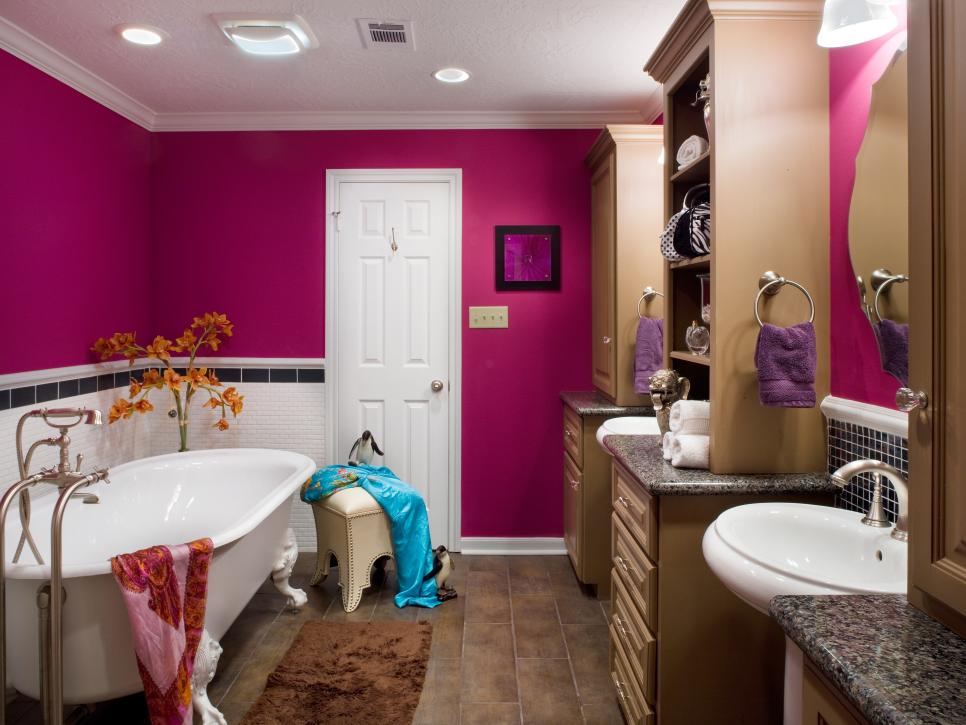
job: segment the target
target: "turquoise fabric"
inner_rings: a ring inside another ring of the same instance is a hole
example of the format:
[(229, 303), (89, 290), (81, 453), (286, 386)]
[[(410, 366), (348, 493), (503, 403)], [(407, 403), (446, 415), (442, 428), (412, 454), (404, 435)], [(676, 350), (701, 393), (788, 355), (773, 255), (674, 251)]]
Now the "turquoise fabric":
[(356, 466), (328, 466), (318, 470), (302, 487), (301, 499), (308, 503), (323, 499), (339, 490), (361, 486), (379, 503), (390, 519), (398, 586), (395, 603), (398, 608), (414, 605), (430, 608), (440, 605), (434, 578), (423, 579), (433, 568), (433, 555), (426, 506), (420, 494), (400, 479), (388, 468), (361, 464)]

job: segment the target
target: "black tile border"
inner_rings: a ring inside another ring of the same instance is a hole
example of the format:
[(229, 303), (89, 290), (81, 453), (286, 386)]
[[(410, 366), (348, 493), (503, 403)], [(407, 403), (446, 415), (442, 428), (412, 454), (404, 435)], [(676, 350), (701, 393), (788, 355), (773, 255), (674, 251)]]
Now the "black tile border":
[[(828, 473), (832, 473), (841, 466), (855, 460), (871, 459), (880, 460), (898, 469), (904, 476), (908, 478), (908, 442), (906, 438), (857, 424), (829, 418), (827, 425), (828, 431)], [(871, 504), (874, 485), (871, 474), (860, 474), (844, 489), (836, 494), (836, 507), (852, 511), (865, 513)], [(895, 493), (891, 486), (886, 484), (883, 488), (883, 504), (889, 519), (895, 522), (898, 512), (898, 505)]]
[[(0, 411), (33, 405), (95, 392), (128, 387), (132, 375), (140, 375), (146, 368), (138, 368), (133, 371), (127, 369), (113, 373), (70, 378), (36, 385), (28, 385), (0, 390)], [(241, 383), (325, 383), (325, 368), (278, 368), (245, 366), (213, 368), (222, 383), (228, 384)], [(176, 368), (177, 372), (184, 373), (184, 368)]]

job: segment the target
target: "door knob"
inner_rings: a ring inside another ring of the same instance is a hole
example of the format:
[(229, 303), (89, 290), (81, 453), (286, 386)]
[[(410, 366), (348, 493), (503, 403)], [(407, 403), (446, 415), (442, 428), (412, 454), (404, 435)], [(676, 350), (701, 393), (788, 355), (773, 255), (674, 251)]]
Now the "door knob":
[(607, 336), (603, 336), (601, 339), (601, 342), (606, 345), (610, 344), (611, 342), (611, 337)]
[(919, 391), (915, 391), (907, 387), (902, 387), (897, 390), (895, 398), (895, 402), (898, 409), (903, 412), (910, 412), (918, 408), (923, 409), (927, 408), (928, 404), (928, 397), (925, 392)]
[(439, 380), (433, 380), (431, 384), (431, 388), (433, 392), (439, 392), (443, 390), (444, 386), (443, 381)]

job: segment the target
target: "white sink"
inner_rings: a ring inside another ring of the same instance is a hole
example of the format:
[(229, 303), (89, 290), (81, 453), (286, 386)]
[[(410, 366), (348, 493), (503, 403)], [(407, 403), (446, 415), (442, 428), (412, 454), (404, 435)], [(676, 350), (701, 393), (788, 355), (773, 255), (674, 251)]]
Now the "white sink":
[(779, 594), (820, 594), (907, 593), (907, 544), (890, 538), (891, 528), (873, 528), (860, 523), (863, 514), (824, 506), (787, 503), (760, 503), (736, 507), (723, 512), (706, 531), (703, 540), (703, 554), (710, 567), (729, 589), (759, 611), (767, 613), (770, 600)]
[(599, 426), (596, 435), (599, 444), (604, 450), (603, 438), (608, 435), (660, 435), (660, 430), (656, 418), (652, 416), (626, 416), (607, 419)]

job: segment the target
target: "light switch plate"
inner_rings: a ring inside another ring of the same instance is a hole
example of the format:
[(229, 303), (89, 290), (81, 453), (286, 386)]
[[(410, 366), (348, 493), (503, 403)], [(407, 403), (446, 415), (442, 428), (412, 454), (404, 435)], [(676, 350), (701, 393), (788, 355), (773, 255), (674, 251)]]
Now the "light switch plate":
[(509, 324), (508, 317), (508, 307), (504, 306), (474, 307), (472, 305), (469, 309), (469, 328), (508, 328)]

